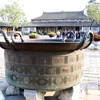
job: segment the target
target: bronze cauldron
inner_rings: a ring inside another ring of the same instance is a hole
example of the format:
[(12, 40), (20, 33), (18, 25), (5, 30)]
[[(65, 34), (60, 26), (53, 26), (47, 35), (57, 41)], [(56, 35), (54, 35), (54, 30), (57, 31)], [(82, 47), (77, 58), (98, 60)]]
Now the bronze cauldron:
[(72, 87), (80, 82), (83, 76), (84, 56), (84, 51), (83, 49), (87, 47), (91, 44), (93, 37), (92, 33), (84, 34), (83, 38), (79, 40), (61, 39), (41, 39), (29, 40), (31, 39), (24, 40), (22, 36), (19, 33), (20, 39), (21, 37), (21, 42), (19, 41), (15, 42), (15, 41), (12, 34), (11, 39), (10, 41), (2, 30), (0, 30), (1, 33), (3, 34), (5, 41), (0, 41), (0, 48), (1, 46), (4, 50), (6, 71), (6, 78), (7, 82), (20, 88), (25, 89), (29, 89), (41, 91), (54, 91), (62, 90), (67, 88)]

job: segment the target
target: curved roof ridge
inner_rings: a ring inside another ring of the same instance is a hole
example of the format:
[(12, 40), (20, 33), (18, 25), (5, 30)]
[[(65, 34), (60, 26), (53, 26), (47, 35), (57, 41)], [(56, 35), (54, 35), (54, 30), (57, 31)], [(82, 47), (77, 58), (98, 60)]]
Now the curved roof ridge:
[(84, 11), (83, 10), (81, 11), (72, 11), (64, 12), (66, 11), (56, 12), (43, 12), (43, 14), (41, 16), (31, 20), (33, 21), (34, 19), (34, 21), (37, 20), (35, 21), (40, 20), (57, 20), (61, 19), (68, 20), (81, 19), (86, 19), (86, 15), (84, 15)]
[(59, 13), (57, 14), (62, 13), (76, 13), (83, 12), (81, 13), (85, 12), (82, 10), (80, 11), (65, 11), (53, 12), (45, 12), (44, 10), (43, 14), (50, 14)]

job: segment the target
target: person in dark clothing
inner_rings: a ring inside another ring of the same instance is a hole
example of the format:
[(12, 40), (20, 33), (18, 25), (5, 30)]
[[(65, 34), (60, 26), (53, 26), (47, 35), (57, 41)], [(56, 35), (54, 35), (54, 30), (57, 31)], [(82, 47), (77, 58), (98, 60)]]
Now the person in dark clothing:
[(76, 39), (80, 39), (80, 34), (77, 30), (76, 35)]
[(63, 30), (62, 35), (63, 40), (65, 37), (65, 32)]
[(74, 32), (69, 31), (69, 32), (66, 33), (68, 39), (74, 39), (75, 36), (73, 35), (75, 35)]
[(30, 34), (34, 31), (30, 30)]

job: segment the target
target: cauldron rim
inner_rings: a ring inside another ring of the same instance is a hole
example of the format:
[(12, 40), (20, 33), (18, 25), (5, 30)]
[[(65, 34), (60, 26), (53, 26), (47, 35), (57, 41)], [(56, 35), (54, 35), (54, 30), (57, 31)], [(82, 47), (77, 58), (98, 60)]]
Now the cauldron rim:
[[(40, 41), (34, 40), (34, 41), (33, 43), (33, 39), (32, 41), (27, 41), (26, 43), (26, 41), (22, 43), (23, 42), (11, 42), (9, 45), (4, 41), (1, 42), (0, 40), (0, 47), (2, 47), (4, 49), (14, 50), (23, 51), (42, 51), (46, 52), (50, 51), (48, 52), (54, 51), (52, 52), (57, 51), (55, 52), (59, 51), (57, 52), (64, 51), (72, 51), (77, 50), (78, 46), (79, 46), (80, 42), (63, 42), (61, 41), (59, 42), (60, 41), (56, 42), (48, 41), (50, 42), (46, 41), (45, 43), (42, 39), (42, 41), (38, 40)], [(84, 49), (89, 43), (90, 42), (85, 42), (84, 45), (79, 49)]]

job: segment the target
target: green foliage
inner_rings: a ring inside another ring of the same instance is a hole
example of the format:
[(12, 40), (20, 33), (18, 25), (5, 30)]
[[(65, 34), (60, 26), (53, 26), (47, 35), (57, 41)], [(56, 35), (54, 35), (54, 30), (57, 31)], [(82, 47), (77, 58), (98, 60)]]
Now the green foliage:
[(52, 31), (49, 33), (47, 34), (51, 35), (56, 35), (56, 33)]
[(36, 38), (40, 35), (38, 33), (34, 32), (32, 33), (30, 33), (29, 36), (31, 38)]
[(93, 3), (89, 3), (86, 7), (87, 13), (87, 18), (94, 22), (98, 23), (99, 21), (100, 23), (100, 4), (96, 2), (91, 2)]
[(23, 23), (28, 23), (27, 18), (25, 14), (17, 2), (13, 2), (13, 4), (9, 4), (4, 6), (5, 7), (1, 9), (0, 12), (0, 16), (3, 20), (4, 21), (9, 21), (13, 26), (17, 28), (19, 26), (23, 25)]
[(49, 37), (53, 37), (56, 36), (56, 33), (52, 31), (49, 33), (48, 32)]

